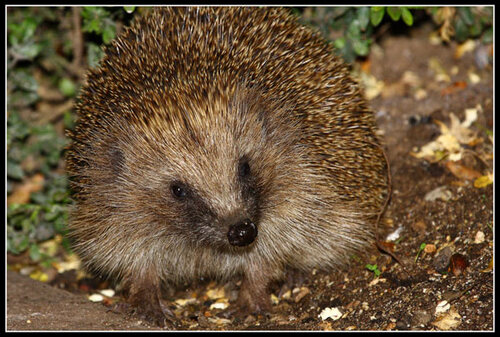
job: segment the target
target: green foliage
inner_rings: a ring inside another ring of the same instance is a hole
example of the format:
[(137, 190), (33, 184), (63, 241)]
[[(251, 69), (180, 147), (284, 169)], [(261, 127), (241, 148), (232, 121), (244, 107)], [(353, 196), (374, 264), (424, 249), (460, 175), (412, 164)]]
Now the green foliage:
[(425, 248), (427, 244), (426, 243), (422, 243), (420, 246), (416, 256), (415, 261), (416, 262), (420, 254)]
[(492, 12), (494, 7), (456, 7), (456, 14), (442, 18), (442, 9), (453, 9), (449, 13), (455, 13), (455, 7), (440, 7), (402, 6), (398, 7), (390, 6), (375, 6), (371, 7), (338, 7), (316, 8), (311, 18), (304, 21), (319, 28), (325, 36), (333, 36), (333, 44), (337, 51), (346, 61), (351, 62), (357, 57), (368, 55), (375, 36), (380, 26), (390, 26), (397, 22), (402, 22), (406, 27), (414, 26), (415, 16), (424, 17), (430, 13), (439, 26), (445, 22), (453, 26), (456, 40), (461, 42), (468, 38), (476, 38), (481, 37), (483, 43), (492, 43), (493, 31), (492, 23), (493, 17)]
[(67, 77), (63, 77), (59, 82), (59, 86), (58, 84), (59, 89), (64, 95), (68, 97), (72, 97), (75, 96), (76, 92), (76, 86), (74, 82), (69, 78)]
[(34, 17), (29, 16), (20, 22), (8, 22), (8, 28), (9, 32), (8, 41), (10, 45), (10, 52), (16, 61), (23, 60), (33, 60), (40, 52), (42, 48), (41, 44), (36, 41), (35, 32), (38, 26), (38, 22)]
[(377, 264), (366, 264), (365, 267), (366, 268), (374, 273), (374, 278), (378, 278), (381, 274), (381, 272), (378, 268)]
[(101, 36), (104, 43), (107, 44), (115, 37), (116, 33), (116, 24), (110, 16), (110, 14), (106, 8), (89, 6), (82, 9), (82, 16), (83, 20), (82, 29), (84, 32), (88, 32), (95, 33)]
[(329, 17), (328, 23), (331, 30), (343, 32), (341, 36), (334, 39), (334, 46), (341, 56), (347, 61), (352, 61), (358, 56), (364, 56), (368, 55), (373, 40), (373, 36), (376, 27), (382, 23), (384, 18), (388, 16), (394, 21), (402, 20), (406, 25), (411, 26), (413, 23), (413, 16), (409, 7), (377, 7), (330, 7), (326, 10), (327, 14), (325, 16)]
[(469, 38), (476, 38), (481, 37), (484, 43), (492, 43), (493, 39), (493, 7), (483, 7), (480, 11), (476, 8), (474, 9), (470, 7), (457, 7), (457, 15), (454, 23), (455, 33), (457, 41), (462, 42)]
[(66, 248), (70, 248), (68, 242), (64, 236), (67, 232), (66, 227), (68, 214), (67, 211), (67, 206), (70, 202), (67, 186), (67, 181), (66, 176), (51, 174), (44, 190), (31, 194), (31, 202), (24, 204), (14, 204), (9, 206), (7, 210), (7, 251), (17, 255), (29, 249), (32, 256), (37, 256), (40, 260), (43, 256), (35, 254), (38, 250), (37, 243), (51, 238), (56, 234), (63, 234), (63, 244)]
[[(53, 114), (52, 106), (71, 106), (81, 84), (79, 69), (75, 69), (73, 64), (74, 58), (75, 26), (74, 21), (75, 7), (8, 7), (7, 12), (7, 162), (7, 193), (9, 200), (13, 193), (30, 184), (30, 180), (37, 175), (43, 183), (38, 192), (31, 190), (21, 199), (10, 199), (7, 209), (7, 251), (15, 255), (27, 251), (33, 261), (47, 261), (48, 257), (39, 250), (39, 243), (53, 237), (57, 234), (63, 235), (62, 246), (69, 247), (65, 237), (68, 213), (70, 202), (67, 181), (63, 168), (63, 153), (68, 141), (64, 136), (63, 128), (73, 128), (74, 116), (70, 108), (61, 109), (57, 114)], [(85, 7), (80, 10), (83, 47), (83, 61), (87, 60), (89, 66), (95, 66), (103, 54), (101, 47), (102, 43), (108, 43), (115, 37), (118, 24), (123, 26), (128, 24), (133, 15), (127, 14), (124, 7)], [(21, 204), (11, 202), (11, 200), (23, 200)], [(134, 12), (135, 8), (129, 7), (128, 13)]]

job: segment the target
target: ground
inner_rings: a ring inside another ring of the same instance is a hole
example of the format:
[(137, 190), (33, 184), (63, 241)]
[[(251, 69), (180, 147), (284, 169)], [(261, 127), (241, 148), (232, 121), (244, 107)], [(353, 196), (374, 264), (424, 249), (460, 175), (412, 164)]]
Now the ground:
[[(383, 135), (392, 174), (392, 198), (379, 229), (380, 241), (392, 241), (386, 235), (396, 232), (395, 244), (386, 246), (401, 262), (375, 250), (367, 258), (353, 260), (349, 269), (328, 273), (313, 271), (304, 277), (303, 283), (289, 290), (279, 284), (273, 285), (273, 313), (269, 316), (225, 317), (217, 307), (223, 307), (232, 302), (239, 284), (235, 281), (221, 286), (207, 280), (169, 294), (164, 301), (177, 315), (175, 328), (182, 330), (493, 330), (493, 183), (483, 187), (474, 187), (474, 179), (493, 170), (493, 139), (485, 130), (493, 130), (493, 85), (492, 64), (484, 65), (482, 61), (491, 51), (486, 47), (476, 47), (462, 54), (466, 45), (435, 43), (429, 37), (434, 27), (425, 25), (411, 30), (411, 35), (389, 35), (381, 40), (361, 67), (368, 77), (365, 83), (385, 84), (370, 102)], [(10, 271), (7, 275), (7, 330), (149, 330), (158, 328), (133, 316), (113, 312), (104, 305), (121, 299), (116, 296), (99, 303), (90, 303), (85, 292), (98, 293), (93, 285), (74, 287), (76, 274), (72, 271), (59, 275), (51, 283), (54, 287)], [(443, 133), (439, 121), (450, 127), (452, 121), (451, 112), (464, 122), (466, 109), (476, 110), (477, 118), (468, 128), (475, 134), (474, 141), (469, 143), (461, 161), (446, 164), (446, 159), (436, 163), (411, 155)], [(330, 318), (318, 316), (333, 313)], [(366, 264), (374, 266), (370, 271)]]

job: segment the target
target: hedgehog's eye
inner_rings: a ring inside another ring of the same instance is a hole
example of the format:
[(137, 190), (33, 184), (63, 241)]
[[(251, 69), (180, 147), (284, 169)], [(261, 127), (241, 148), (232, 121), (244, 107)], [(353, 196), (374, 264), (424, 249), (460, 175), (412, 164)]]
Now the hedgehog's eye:
[(239, 171), (239, 176), (243, 178), (249, 176), (251, 172), (250, 166), (247, 160), (242, 160), (241, 162), (240, 160)]
[(175, 182), (171, 184), (171, 190), (173, 194), (176, 198), (181, 199), (185, 198), (187, 194), (187, 192), (186, 188), (179, 183)]

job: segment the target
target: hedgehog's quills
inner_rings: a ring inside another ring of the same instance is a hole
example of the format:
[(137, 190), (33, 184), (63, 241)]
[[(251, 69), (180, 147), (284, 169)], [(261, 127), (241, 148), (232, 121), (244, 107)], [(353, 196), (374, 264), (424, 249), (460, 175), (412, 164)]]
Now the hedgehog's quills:
[(129, 302), (149, 317), (162, 321), (160, 284), (182, 282), (205, 276), (223, 280), (239, 274), (243, 276), (238, 304), (252, 311), (270, 310), (267, 286), (271, 280), (282, 278), (286, 268), (305, 270), (334, 268), (345, 263), (352, 254), (363, 251), (373, 241), (375, 220), (387, 194), (386, 165), (375, 134), (374, 118), (344, 64), (335, 57), (325, 41), (307, 28), (301, 26), (284, 10), (272, 8), (197, 8), (159, 8), (140, 18), (111, 44), (99, 66), (89, 72), (77, 104), (78, 120), (67, 156), (67, 167), (76, 204), (71, 216), (70, 226), (75, 249), (90, 270), (122, 281), (129, 294)]

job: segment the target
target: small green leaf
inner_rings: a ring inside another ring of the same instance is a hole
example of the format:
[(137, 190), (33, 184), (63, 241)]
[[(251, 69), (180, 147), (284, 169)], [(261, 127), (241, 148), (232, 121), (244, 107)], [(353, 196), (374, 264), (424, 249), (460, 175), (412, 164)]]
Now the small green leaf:
[(489, 44), (493, 42), (493, 27), (490, 27), (484, 32), (482, 38), (482, 42), (485, 44)]
[(387, 12), (393, 21), (397, 21), (400, 19), (402, 12), (401, 13), (401, 8), (397, 7), (387, 7)]
[(425, 249), (426, 245), (426, 243), (422, 243), (420, 246), (416, 256), (415, 261), (416, 262), (421, 252)]
[(408, 26), (412, 26), (413, 24), (413, 16), (410, 11), (406, 8), (403, 7), (402, 10), (402, 16), (403, 20)]
[(107, 44), (112, 41), (115, 37), (116, 33), (116, 28), (115, 23), (109, 20), (106, 20), (106, 25), (105, 25), (102, 33), (103, 41), (106, 45)]
[(468, 36), (468, 30), (466, 25), (461, 17), (458, 17), (455, 23), (455, 33), (456, 39), (458, 42), (462, 42), (466, 40)]
[(7, 161), (7, 176), (12, 179), (14, 179), (21, 180), (23, 177), (24, 179), (24, 172), (20, 165), (11, 161)]
[(76, 91), (76, 86), (74, 82), (70, 79), (65, 77), (66, 78), (62, 78), (59, 83), (59, 90), (67, 97), (72, 97), (75, 95)]
[(135, 6), (124, 6), (124, 10), (129, 14), (133, 13), (135, 9)]
[(88, 43), (87, 56), (87, 61), (89, 65), (90, 69), (96, 67), (101, 59), (104, 55), (104, 53), (102, 49), (96, 44), (91, 42)]
[(369, 52), (369, 42), (366, 40), (365, 40), (358, 39), (353, 41), (353, 48), (357, 55), (364, 56), (366, 56)]
[(346, 44), (346, 41), (344, 37), (340, 37), (342, 38), (337, 38), (333, 43), (335, 48), (340, 50), (344, 48)]
[(357, 11), (357, 14), (359, 22), (360, 29), (364, 31), (368, 26), (368, 25), (370, 22), (370, 9), (367, 7), (359, 7)]
[(385, 13), (385, 7), (371, 7), (370, 14), (370, 20), (373, 26), (377, 26), (382, 20)]
[(464, 21), (465, 24), (469, 26), (473, 24), (474, 22), (474, 17), (471, 11), (471, 8), (469, 7), (459, 7), (458, 10), (458, 12), (460, 16)]
[(31, 259), (31, 260), (35, 261), (35, 262), (40, 260), (41, 256), (41, 253), (39, 248), (38, 245), (34, 244), (31, 244), (29, 248), (29, 255)]

